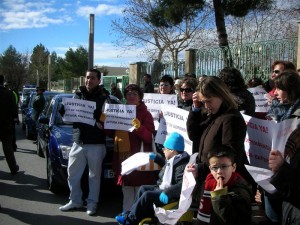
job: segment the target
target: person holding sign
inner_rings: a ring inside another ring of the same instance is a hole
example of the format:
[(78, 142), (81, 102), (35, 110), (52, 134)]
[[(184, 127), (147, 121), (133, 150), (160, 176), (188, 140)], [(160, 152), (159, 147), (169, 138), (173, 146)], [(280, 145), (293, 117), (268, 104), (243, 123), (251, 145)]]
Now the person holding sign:
[(298, 128), (292, 132), (287, 141), (283, 154), (278, 150), (271, 150), (269, 157), (269, 166), (274, 174), (271, 178), (270, 183), (274, 185), (282, 197), (283, 198), (282, 209), (282, 224), (300, 224), (300, 127), (298, 124)]
[[(268, 118), (273, 120), (279, 122), (292, 118), (300, 118), (300, 78), (297, 73), (293, 70), (285, 70), (276, 77), (274, 79), (274, 85), (275, 89), (274, 93), (276, 98), (272, 101), (272, 105), (267, 115)], [(281, 199), (276, 196), (271, 195), (266, 193), (264, 197), (265, 201), (266, 214), (269, 219), (274, 222), (280, 222), (281, 218), (281, 213), (282, 203)]]
[[(198, 85), (197, 90), (193, 96), (193, 107), (189, 114), (187, 121), (187, 130), (190, 141), (199, 142), (199, 147), (198, 164), (194, 166), (197, 171), (198, 169), (197, 185), (201, 185), (209, 172), (208, 161), (208, 153), (212, 151), (215, 146), (224, 145), (230, 147), (237, 163), (237, 171), (247, 180), (253, 182), (252, 178), (243, 164), (248, 164), (248, 162), (244, 147), (244, 142), (246, 134), (246, 125), (242, 116), (238, 110), (238, 106), (225, 83), (219, 77), (209, 76)], [(195, 196), (197, 202), (199, 196)]]
[(186, 164), (189, 162), (189, 157), (188, 153), (184, 151), (184, 140), (183, 136), (176, 132), (173, 132), (164, 143), (164, 152), (165, 158), (153, 153), (150, 153), (149, 158), (162, 167), (162, 168), (159, 174), (159, 178), (156, 185), (145, 185), (141, 186), (136, 196), (136, 200), (128, 212), (124, 212), (118, 216), (116, 216), (116, 220), (121, 224), (131, 225), (135, 225), (139, 223), (143, 218), (152, 217), (154, 216), (154, 211), (153, 204), (159, 207), (179, 200), (180, 197), (183, 175)]
[[(106, 154), (106, 139), (104, 131), (99, 123), (99, 119), (103, 105), (107, 99), (102, 89), (99, 85), (101, 80), (101, 73), (95, 69), (91, 69), (86, 72), (85, 81), (85, 86), (81, 86), (79, 91), (76, 93), (74, 98), (96, 102), (96, 108), (94, 112), (94, 116), (96, 119), (96, 123), (92, 125), (76, 122), (73, 123), (73, 144), (69, 154), (68, 169), (68, 182), (70, 189), (70, 195), (69, 197), (70, 201), (65, 205), (58, 208), (62, 211), (68, 211), (75, 208), (79, 208), (83, 207), (81, 184), (81, 177), (87, 165), (89, 169), (89, 192), (87, 202), (87, 214), (92, 215), (96, 214), (99, 197), (102, 167), (102, 163)], [(64, 109), (61, 109), (59, 113), (63, 114)]]
[[(127, 175), (121, 175), (121, 163), (128, 158), (136, 153), (141, 151), (142, 145), (144, 153), (153, 151), (152, 147), (153, 135), (155, 129), (152, 114), (148, 112), (147, 107), (142, 100), (144, 95), (142, 90), (137, 84), (129, 84), (124, 90), (124, 94), (127, 104), (136, 106), (136, 118), (132, 122), (134, 129), (132, 132), (121, 130), (106, 130), (107, 135), (114, 137), (115, 142), (114, 145), (115, 148), (113, 162), (113, 167), (115, 174), (116, 184), (122, 186), (123, 198), (123, 211), (129, 210), (133, 203), (136, 194), (140, 186), (146, 184), (154, 184), (156, 177), (153, 171), (134, 171)], [(105, 121), (104, 113), (101, 119), (101, 121)]]

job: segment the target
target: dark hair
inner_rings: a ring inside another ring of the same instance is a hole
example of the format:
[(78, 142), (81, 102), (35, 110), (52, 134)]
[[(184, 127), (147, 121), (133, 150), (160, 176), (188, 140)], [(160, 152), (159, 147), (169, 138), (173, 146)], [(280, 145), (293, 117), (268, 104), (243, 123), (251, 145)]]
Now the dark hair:
[(96, 73), (97, 78), (100, 80), (101, 78), (101, 72), (99, 70), (95, 69), (88, 69), (87, 72), (92, 72)]
[(143, 75), (145, 76), (151, 80), (151, 75), (146, 73), (146, 74)]
[(195, 91), (198, 84), (198, 83), (197, 79), (189, 77), (187, 77), (183, 79), (181, 83), (181, 87), (184, 83), (185, 84), (194, 91)]
[(256, 87), (263, 84), (263, 83), (262, 79), (255, 77), (254, 77), (248, 81), (247, 86), (251, 88), (252, 87)]
[(279, 64), (283, 65), (284, 69), (282, 70), (296, 70), (296, 69), (295, 65), (291, 62), (289, 61), (277, 60), (273, 62), (271, 66), (271, 69), (274, 70), (274, 67)]
[(196, 78), (196, 74), (192, 73), (187, 73), (183, 76), (186, 77)]
[(294, 103), (299, 97), (300, 99), (300, 77), (295, 70), (286, 70), (281, 73), (274, 79), (274, 83), (275, 87), (287, 92), (287, 99), (289, 103)]
[(213, 148), (209, 153), (208, 151), (208, 160), (209, 160), (213, 157), (221, 158), (222, 157), (226, 157), (230, 159), (232, 163), (235, 163), (235, 156), (233, 148), (230, 147), (226, 145), (220, 145), (222, 146), (217, 146)]
[(230, 91), (231, 92), (233, 93), (246, 89), (247, 87), (245, 83), (244, 79), (242, 75), (238, 69), (229, 67), (224, 67), (220, 72), (218, 76), (228, 87)]
[(142, 90), (138, 85), (134, 84), (130, 84), (126, 86), (124, 90), (124, 95), (125, 97), (127, 93), (131, 91), (135, 91), (139, 93), (138, 94), (140, 98), (141, 102), (142, 101), (144, 94)]
[(233, 108), (237, 109), (239, 107), (238, 106), (232, 95), (229, 90), (229, 89), (225, 83), (219, 78), (215, 76), (210, 76), (206, 78), (201, 82), (200, 82), (196, 90), (204, 96), (209, 98), (212, 97), (217, 97), (221, 99), (222, 99), (224, 105), (228, 108)]
[(159, 82), (169, 82), (169, 84), (173, 87), (174, 86), (174, 82), (173, 78), (169, 75), (166, 75), (162, 76)]

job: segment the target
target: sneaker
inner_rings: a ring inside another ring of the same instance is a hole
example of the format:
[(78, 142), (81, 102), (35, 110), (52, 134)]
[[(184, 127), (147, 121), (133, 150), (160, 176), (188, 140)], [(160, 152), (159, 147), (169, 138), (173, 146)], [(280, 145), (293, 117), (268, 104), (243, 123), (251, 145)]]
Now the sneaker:
[(95, 215), (97, 211), (97, 205), (95, 204), (89, 204), (87, 207), (87, 214), (90, 216)]
[(119, 215), (115, 217), (115, 218), (119, 224), (124, 224), (125, 220), (125, 217), (123, 215)]
[(72, 209), (81, 208), (82, 208), (82, 204), (78, 204), (71, 201), (70, 202), (63, 206), (62, 206), (58, 208), (62, 211), (68, 211)]

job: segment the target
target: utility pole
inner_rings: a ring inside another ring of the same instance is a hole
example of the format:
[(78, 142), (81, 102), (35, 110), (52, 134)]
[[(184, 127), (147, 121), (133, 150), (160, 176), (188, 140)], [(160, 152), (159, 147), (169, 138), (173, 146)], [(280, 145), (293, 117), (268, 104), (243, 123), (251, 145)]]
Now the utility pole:
[(94, 14), (90, 14), (89, 27), (89, 41), (88, 58), (88, 69), (93, 69), (94, 65)]
[(51, 54), (49, 54), (48, 57), (48, 91), (51, 91)]

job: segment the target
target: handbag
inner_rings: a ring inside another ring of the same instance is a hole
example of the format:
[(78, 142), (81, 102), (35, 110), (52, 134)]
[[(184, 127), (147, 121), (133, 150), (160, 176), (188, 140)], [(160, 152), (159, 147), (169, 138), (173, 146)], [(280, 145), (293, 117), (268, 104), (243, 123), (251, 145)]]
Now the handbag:
[[(155, 160), (150, 160), (149, 158), (149, 163), (140, 167), (141, 168), (137, 168), (136, 170), (141, 171), (157, 171), (161, 169), (161, 168), (158, 164), (153, 161)], [(153, 134), (152, 137), (152, 152), (156, 154), (157, 154), (156, 146), (154, 141)], [(140, 152), (144, 152), (144, 144), (145, 143), (141, 142), (141, 147)]]

